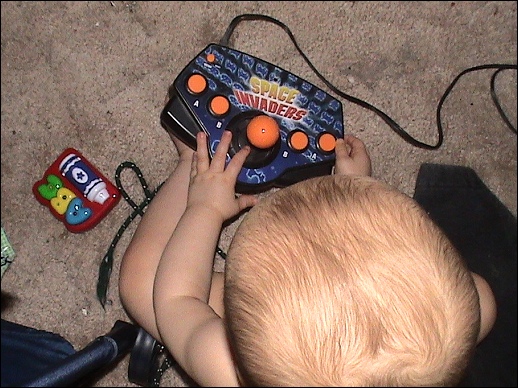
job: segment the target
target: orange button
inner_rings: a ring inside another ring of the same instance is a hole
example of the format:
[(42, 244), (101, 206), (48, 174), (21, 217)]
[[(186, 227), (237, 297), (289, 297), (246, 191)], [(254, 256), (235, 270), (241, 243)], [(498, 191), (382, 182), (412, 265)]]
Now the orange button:
[(253, 118), (247, 125), (247, 137), (250, 143), (257, 148), (263, 149), (272, 148), (278, 140), (280, 136), (280, 131), (276, 120), (269, 116), (261, 114)]
[(194, 94), (198, 94), (203, 92), (206, 88), (207, 86), (207, 82), (205, 78), (205, 77), (200, 74), (193, 74), (188, 78), (187, 83), (187, 87), (190, 92)]
[(208, 53), (210, 54), (207, 54), (206, 58), (207, 62), (211, 63), (215, 62), (215, 58), (216, 59), (214, 54), (212, 53)]
[(290, 133), (288, 141), (289, 146), (295, 151), (301, 152), (303, 151), (308, 147), (309, 143), (309, 139), (306, 133), (302, 131), (298, 130), (297, 130)]
[(230, 107), (230, 103), (228, 99), (226, 97), (219, 95), (217, 95), (211, 99), (209, 106), (212, 113), (217, 116), (221, 116), (225, 114), (229, 111)]
[(322, 133), (318, 138), (317, 143), (320, 150), (324, 152), (332, 152), (335, 148), (336, 140), (335, 136), (330, 133), (325, 132), (327, 133)]

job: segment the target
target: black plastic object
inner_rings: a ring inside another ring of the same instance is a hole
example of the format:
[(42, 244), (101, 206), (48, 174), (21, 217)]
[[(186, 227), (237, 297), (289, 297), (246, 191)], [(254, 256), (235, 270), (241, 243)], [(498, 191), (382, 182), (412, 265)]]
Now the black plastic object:
[(94, 372), (111, 365), (131, 350), (135, 342), (139, 328), (132, 324), (118, 320), (108, 333), (95, 339), (84, 348), (69, 356), (58, 366), (54, 367), (41, 376), (25, 384), (24, 387), (65, 387), (76, 386), (80, 380), (88, 376)]

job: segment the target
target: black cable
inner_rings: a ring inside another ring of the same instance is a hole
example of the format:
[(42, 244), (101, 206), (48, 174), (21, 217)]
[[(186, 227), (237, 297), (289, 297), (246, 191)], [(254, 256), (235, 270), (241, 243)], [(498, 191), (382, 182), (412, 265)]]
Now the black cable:
[(499, 68), (492, 76), (490, 86), (491, 96), (496, 107), (500, 115), (506, 124), (510, 129), (510, 130), (516, 134), (517, 130), (515, 126), (513, 126), (508, 117), (503, 110), (503, 109), (496, 94), (495, 87), (495, 81), (496, 77), (500, 72), (504, 70), (503, 68)]
[(476, 71), (490, 69), (497, 69), (497, 71), (493, 74), (490, 87), (491, 93), (494, 102), (499, 112), (506, 123), (516, 134), (516, 129), (513, 128), (507, 117), (503, 111), (494, 91), (494, 80), (497, 74), (501, 71), (508, 69), (517, 69), (517, 65), (509, 64), (487, 64), (485, 65), (475, 66), (464, 70), (453, 80), (444, 93), (439, 102), (437, 109), (437, 124), (440, 132), (442, 133), (441, 110), (444, 102), (454, 86), (463, 75), (471, 72)]
[[(288, 34), (296, 49), (307, 64), (324, 84), (332, 91), (339, 96), (362, 107), (374, 112), (386, 123), (401, 137), (409, 143), (417, 147), (432, 150), (438, 149), (442, 145), (444, 137), (442, 124), (440, 118), (440, 113), (444, 102), (453, 87), (461, 76), (471, 71), (487, 69), (498, 69), (492, 80), (492, 86), (494, 83), (494, 78), (498, 72), (507, 69), (517, 69), (517, 64), (493, 64), (477, 66), (467, 69), (462, 72), (454, 79), (441, 98), (437, 108), (437, 121), (438, 139), (436, 144), (428, 144), (420, 141), (414, 138), (409, 134), (396, 122), (384, 112), (367, 102), (347, 94), (336, 87), (327, 80), (315, 67), (299, 46), (290, 28), (280, 21), (267, 15), (257, 14), (243, 14), (237, 16), (232, 20), (224, 34), (220, 40), (219, 45), (228, 46), (230, 38), (234, 30), (240, 22), (245, 20), (262, 21), (270, 22), (279, 26)], [(503, 112), (492, 88), (491, 90), (493, 98), (499, 112), (510, 127), (516, 134), (516, 129), (514, 129)]]

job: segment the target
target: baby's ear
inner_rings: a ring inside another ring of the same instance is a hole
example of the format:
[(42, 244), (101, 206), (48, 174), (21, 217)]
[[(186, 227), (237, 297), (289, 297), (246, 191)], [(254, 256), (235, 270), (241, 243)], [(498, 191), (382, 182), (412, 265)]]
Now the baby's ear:
[(484, 278), (477, 274), (472, 272), (472, 274), (479, 296), (481, 320), (480, 328), (477, 343), (480, 343), (489, 333), (493, 327), (497, 316), (497, 307), (495, 298), (490, 286)]

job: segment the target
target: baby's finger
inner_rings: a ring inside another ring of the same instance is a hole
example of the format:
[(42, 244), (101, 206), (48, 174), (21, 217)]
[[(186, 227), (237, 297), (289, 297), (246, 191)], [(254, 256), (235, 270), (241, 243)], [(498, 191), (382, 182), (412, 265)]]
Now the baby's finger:
[(336, 140), (335, 149), (335, 153), (337, 161), (338, 160), (343, 160), (347, 158), (349, 156), (347, 148), (344, 139), (340, 138)]
[(192, 181), (197, 174), (197, 154), (195, 151), (192, 156), (191, 166), (190, 175), (190, 180), (192, 183)]
[(196, 163), (196, 167), (198, 172), (203, 172), (208, 170), (210, 163), (207, 146), (207, 135), (203, 132), (199, 132), (196, 137), (197, 143), (196, 158), (197, 162)]
[(236, 179), (240, 172), (247, 157), (250, 153), (251, 149), (249, 146), (245, 146), (238, 152), (234, 155), (228, 164), (226, 170), (232, 177)]
[(346, 146), (350, 147), (348, 151), (348, 153), (353, 159), (355, 155), (362, 154), (366, 154), (366, 147), (364, 143), (359, 139), (352, 135), (348, 135), (344, 137), (344, 141), (346, 145)]
[(240, 195), (237, 199), (240, 211), (253, 206), (258, 202), (258, 198), (256, 196), (252, 195)]
[(231, 131), (225, 130), (222, 135), (222, 136), (213, 156), (211, 164), (211, 168), (217, 171), (224, 171), (228, 151), (232, 135)]

